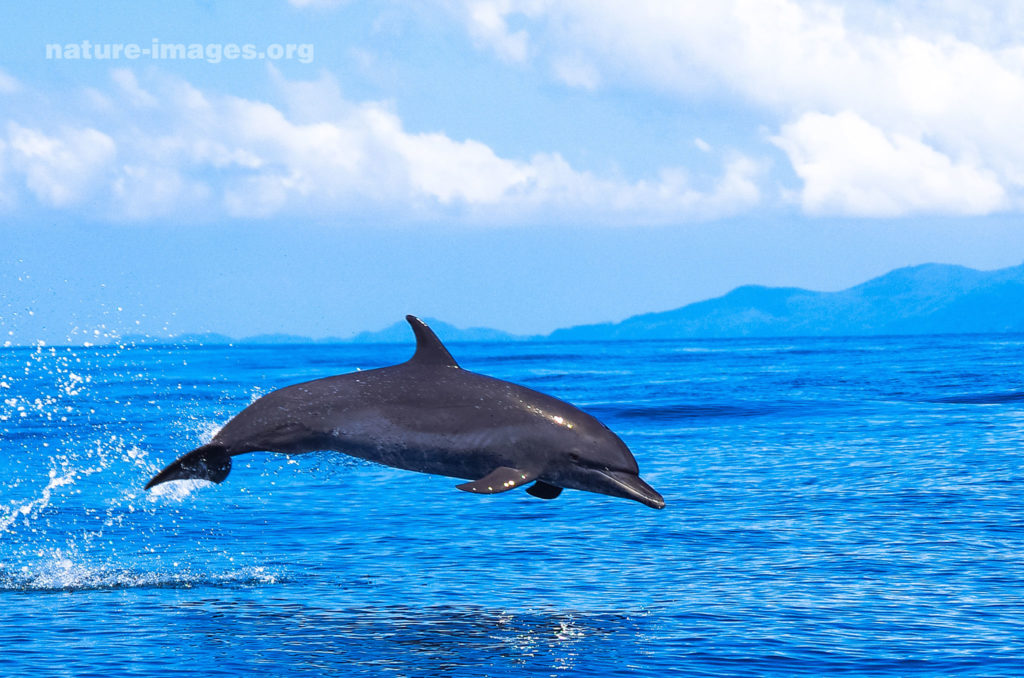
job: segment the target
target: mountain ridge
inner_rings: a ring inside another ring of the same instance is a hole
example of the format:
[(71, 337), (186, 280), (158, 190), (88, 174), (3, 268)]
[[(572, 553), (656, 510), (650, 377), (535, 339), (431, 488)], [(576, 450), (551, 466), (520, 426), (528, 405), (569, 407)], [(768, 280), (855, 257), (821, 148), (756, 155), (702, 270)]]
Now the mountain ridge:
[[(1024, 264), (985, 272), (960, 265), (930, 263), (896, 269), (841, 291), (821, 292), (795, 287), (772, 287), (751, 284), (737, 287), (725, 294), (664, 311), (638, 314), (617, 322), (593, 323), (557, 329), (546, 335), (517, 335), (486, 327), (461, 328), (433, 318), (424, 319), (446, 342), (584, 341), (595, 340), (680, 339), (802, 336), (856, 336), (1024, 332)], [(123, 337), (122, 343), (221, 344), (269, 345), (279, 344), (378, 343), (406, 343), (411, 341), (407, 323), (402, 319), (380, 330), (362, 332), (350, 338), (330, 337), (319, 339), (287, 334), (264, 334), (237, 340), (217, 333), (179, 335), (171, 338)]]
[(986, 272), (955, 265), (925, 264), (897, 269), (844, 290), (832, 292), (818, 292), (792, 287), (777, 288), (752, 285), (741, 286), (721, 296), (667, 311), (633, 316), (620, 322), (578, 326), (557, 330), (549, 335), (551, 340), (762, 337), (785, 336), (853, 336), (1005, 332), (1024, 332), (1024, 264)]

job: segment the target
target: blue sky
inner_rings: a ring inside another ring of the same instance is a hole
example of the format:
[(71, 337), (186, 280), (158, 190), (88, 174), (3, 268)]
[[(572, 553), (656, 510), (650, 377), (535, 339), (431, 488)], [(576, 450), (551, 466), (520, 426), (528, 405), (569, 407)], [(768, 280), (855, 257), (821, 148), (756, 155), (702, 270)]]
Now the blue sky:
[[(409, 313), (527, 334), (676, 307), (750, 283), (838, 290), (896, 267), (934, 261), (991, 269), (1024, 262), (1024, 139), (1017, 122), (1024, 105), (1024, 10), (1013, 2), (936, 2), (667, 1), (433, 0), (417, 3), (304, 0), (209, 2), (18, 3), (6, 10), (0, 36), (0, 343), (79, 342), (136, 332), (160, 335), (209, 331), (241, 336), (273, 332), (339, 337), (382, 327)], [(178, 45), (198, 48), (197, 58), (157, 58), (128, 51)], [(281, 58), (224, 58), (233, 49)]]

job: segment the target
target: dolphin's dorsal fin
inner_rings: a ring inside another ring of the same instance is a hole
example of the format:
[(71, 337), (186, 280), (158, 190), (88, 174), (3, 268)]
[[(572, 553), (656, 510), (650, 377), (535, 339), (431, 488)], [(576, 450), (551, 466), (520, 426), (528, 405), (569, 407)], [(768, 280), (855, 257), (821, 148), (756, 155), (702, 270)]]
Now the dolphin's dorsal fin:
[(416, 350), (409, 362), (422, 365), (431, 365), (458, 368), (458, 364), (431, 329), (420, 319), (412, 315), (407, 315), (406, 319), (413, 329), (416, 340)]

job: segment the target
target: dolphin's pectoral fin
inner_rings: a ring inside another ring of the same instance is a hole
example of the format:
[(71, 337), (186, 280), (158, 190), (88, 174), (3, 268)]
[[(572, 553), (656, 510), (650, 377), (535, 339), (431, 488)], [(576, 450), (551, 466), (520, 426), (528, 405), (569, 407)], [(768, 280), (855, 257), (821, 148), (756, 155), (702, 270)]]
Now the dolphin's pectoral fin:
[(508, 491), (525, 484), (535, 479), (537, 474), (513, 468), (501, 466), (495, 469), (484, 477), (477, 480), (457, 485), (457, 488), (464, 491), (485, 494), (490, 494)]
[(538, 480), (530, 487), (526, 491), (531, 495), (542, 499), (549, 500), (557, 498), (561, 493), (563, 488)]

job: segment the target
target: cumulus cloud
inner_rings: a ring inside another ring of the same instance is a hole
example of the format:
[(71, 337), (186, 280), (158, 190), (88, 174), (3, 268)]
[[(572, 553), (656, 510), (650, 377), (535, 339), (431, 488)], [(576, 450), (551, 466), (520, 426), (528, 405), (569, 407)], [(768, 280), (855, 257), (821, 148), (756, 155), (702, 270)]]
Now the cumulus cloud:
[(94, 128), (64, 128), (51, 135), (11, 122), (7, 126), (7, 144), (11, 168), (23, 175), (29, 191), (42, 203), (54, 207), (67, 207), (84, 201), (102, 184), (104, 176), (110, 171), (117, 150), (112, 138)]
[(280, 104), (203, 92), (184, 80), (154, 75), (142, 84), (132, 71), (116, 70), (109, 91), (89, 91), (84, 98), (94, 107), (90, 119), (77, 126), (48, 129), (24, 122), (9, 122), (0, 149), (8, 161), (7, 179), (20, 176), (28, 193), (42, 204), (63, 210), (83, 205), (117, 219), (140, 220), (172, 216), (268, 217), (278, 215), (343, 215), (382, 209), (425, 218), (451, 217), (516, 220), (556, 211), (564, 217), (628, 224), (711, 218), (743, 210), (760, 201), (758, 164), (741, 156), (727, 158), (720, 176), (691, 178), (683, 169), (663, 169), (656, 179), (633, 180), (576, 170), (559, 153), (543, 152), (522, 158), (502, 157), (482, 141), (407, 130), (397, 112), (388, 103), (346, 101), (329, 73), (312, 82), (288, 82), (272, 69), (271, 76), (283, 100)]
[[(816, 142), (813, 153), (796, 152), (803, 142), (790, 138), (819, 124), (809, 114), (832, 116), (834, 132), (849, 122), (848, 111), (877, 131), (902, 160), (931, 168), (921, 182), (936, 181), (939, 174), (967, 178), (977, 200), (952, 201), (928, 182), (910, 191), (904, 201), (893, 195), (884, 213), (995, 210), (1006, 205), (1006, 194), (1019, 193), (1024, 184), (1024, 137), (1018, 133), (1017, 113), (1024, 108), (1024, 50), (1017, 39), (1024, 17), (1019, 5), (1003, 1), (984, 6), (951, 0), (936, 3), (907, 0), (850, 4), (812, 0), (728, 0), (710, 3), (681, 3), (670, 0), (639, 0), (629, 3), (586, 0), (464, 0), (459, 10), (472, 36), (502, 54), (511, 38), (530, 46), (530, 60), (546, 63), (559, 81), (574, 87), (640, 86), (683, 98), (725, 97), (762, 110), (780, 139), (790, 139), (786, 156), (793, 161), (809, 156), (835, 169), (849, 160), (848, 144)], [(798, 177), (806, 182), (803, 204), (860, 214), (880, 212), (878, 197), (891, 173), (845, 172), (854, 182), (843, 200), (821, 198), (821, 177), (806, 166), (792, 166)], [(858, 193), (875, 202), (859, 206), (853, 200)], [(488, 17), (489, 31), (480, 30), (479, 16)], [(990, 189), (997, 183), (1004, 195)]]
[(510, 30), (505, 18), (514, 11), (522, 11), (524, 6), (508, 0), (470, 0), (466, 5), (466, 17), (470, 32), (475, 40), (490, 47), (500, 57), (511, 62), (520, 62), (525, 60), (528, 54), (528, 44), (527, 35), (524, 30)]
[(948, 213), (970, 215), (985, 214), (1007, 207), (1006, 193), (992, 171), (977, 167), (968, 161), (956, 161), (919, 141), (899, 134), (888, 135), (850, 111), (834, 115), (807, 113), (794, 123), (784, 126), (774, 142), (787, 153), (796, 172), (805, 183), (801, 198), (805, 211), (815, 214), (848, 214), (862, 216), (897, 216), (914, 212)]
[(681, 219), (711, 219), (746, 211), (759, 203), (762, 197), (758, 184), (764, 169), (759, 164), (746, 157), (737, 156), (726, 163), (723, 173), (708, 188), (697, 189), (685, 168), (665, 168), (653, 179), (628, 182), (575, 170), (560, 154), (536, 154), (525, 168), (525, 180), (511, 187), (504, 208), (520, 212), (542, 211), (548, 215), (555, 213), (561, 218), (575, 214), (586, 214), (589, 223), (628, 225), (638, 222), (651, 223), (677, 221)]
[(163, 167), (154, 163), (124, 164), (113, 179), (110, 189), (110, 198), (113, 203), (114, 214), (119, 218), (132, 221), (144, 220), (180, 212), (190, 208), (201, 207), (208, 203), (210, 196), (210, 188), (202, 182), (187, 177), (175, 167)]

